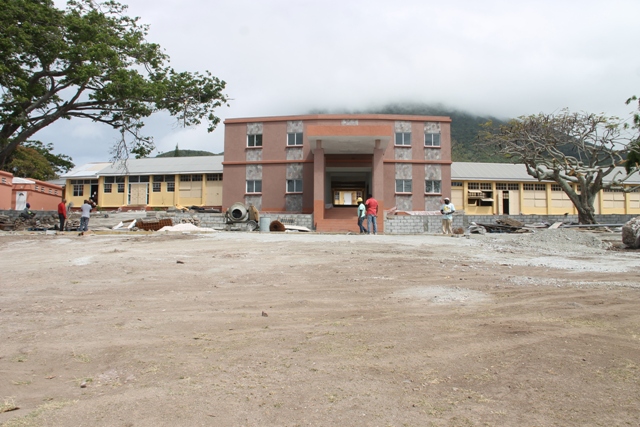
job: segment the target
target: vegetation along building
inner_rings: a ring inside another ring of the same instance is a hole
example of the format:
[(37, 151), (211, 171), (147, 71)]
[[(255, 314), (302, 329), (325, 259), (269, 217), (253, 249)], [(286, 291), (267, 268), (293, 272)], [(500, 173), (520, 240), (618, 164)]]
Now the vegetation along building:
[(378, 200), (380, 216), (379, 228), (383, 228), (382, 213), (385, 208), (396, 207), (403, 210), (438, 210), (443, 193), (450, 193), (451, 169), (450, 118), (437, 116), (413, 116), (364, 114), (360, 115), (314, 115), (229, 119), (225, 121), (224, 179), (223, 208), (239, 201), (253, 205), (264, 212), (301, 213), (313, 214), (313, 220), (317, 231), (329, 231), (353, 228), (357, 198), (371, 194)]

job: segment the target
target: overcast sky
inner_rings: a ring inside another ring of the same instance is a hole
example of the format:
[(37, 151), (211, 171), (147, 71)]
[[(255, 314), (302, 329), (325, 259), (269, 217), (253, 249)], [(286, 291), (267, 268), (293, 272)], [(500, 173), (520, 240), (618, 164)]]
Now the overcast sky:
[[(623, 102), (632, 95), (640, 95), (640, 57), (638, 53), (640, 4), (638, 0), (601, 1), (581, 0), (462, 0), (458, 1), (406, 0), (391, 1), (369, 0), (125, 0), (131, 16), (138, 16), (150, 26), (148, 41), (159, 43), (171, 58), (171, 64), (177, 71), (209, 71), (226, 82), (230, 105), (216, 111), (221, 119), (307, 113), (311, 110), (360, 110), (402, 101), (437, 104), (481, 115), (491, 115), (505, 118), (542, 112), (550, 113), (566, 107), (573, 110), (629, 117), (633, 108)], [(111, 160), (110, 149), (119, 135), (110, 128), (75, 118), (49, 127), (36, 135), (36, 139), (54, 143), (56, 153), (71, 155), (75, 164)], [(158, 115), (146, 120), (145, 134), (153, 136), (159, 153), (179, 148), (223, 152), (224, 127), (222, 123), (211, 135), (204, 128), (181, 128), (169, 115)], [(65, 1), (55, 0), (60, 7)]]

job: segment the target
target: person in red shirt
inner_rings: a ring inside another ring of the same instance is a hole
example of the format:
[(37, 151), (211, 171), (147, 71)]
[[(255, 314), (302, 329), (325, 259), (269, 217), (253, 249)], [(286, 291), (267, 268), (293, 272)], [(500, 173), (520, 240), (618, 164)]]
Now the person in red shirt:
[(67, 211), (65, 203), (66, 203), (66, 199), (62, 199), (58, 206), (58, 214), (60, 223), (59, 228), (60, 232), (64, 231), (64, 228), (67, 217)]
[(373, 227), (373, 235), (377, 234), (377, 224), (378, 204), (377, 200), (373, 198), (371, 194), (369, 194), (365, 203), (367, 218), (367, 231), (370, 235), (372, 231), (372, 225)]

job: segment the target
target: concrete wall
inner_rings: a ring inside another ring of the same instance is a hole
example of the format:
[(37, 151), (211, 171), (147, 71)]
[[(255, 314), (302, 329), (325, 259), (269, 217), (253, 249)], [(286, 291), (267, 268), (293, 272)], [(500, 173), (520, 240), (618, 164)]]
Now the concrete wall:
[[(437, 215), (396, 215), (385, 218), (385, 234), (408, 234), (441, 233), (441, 217)], [(553, 224), (554, 222), (563, 221), (578, 222), (578, 215), (569, 215), (566, 217), (563, 215), (511, 215), (507, 216), (499, 215), (454, 215), (452, 227), (455, 228), (459, 227), (466, 228), (472, 222), (483, 224), (495, 224), (496, 220), (508, 218), (522, 222), (526, 224), (545, 223)], [(596, 221), (600, 224), (623, 224), (638, 215), (629, 215), (615, 214), (613, 215), (596, 215)]]
[(13, 176), (10, 172), (0, 171), (0, 209), (11, 209), (12, 203), (12, 190), (13, 186), (12, 184)]

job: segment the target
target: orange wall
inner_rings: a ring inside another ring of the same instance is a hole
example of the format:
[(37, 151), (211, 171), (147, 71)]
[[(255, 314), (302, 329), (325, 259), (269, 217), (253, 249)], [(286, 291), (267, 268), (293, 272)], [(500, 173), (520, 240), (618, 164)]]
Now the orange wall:
[(8, 210), (12, 209), (12, 200), (14, 204), (16, 199), (12, 199), (12, 186), (13, 175), (10, 172), (0, 171), (0, 210)]
[(27, 192), (27, 202), (31, 205), (31, 210), (36, 211), (44, 210), (47, 211), (57, 211), (57, 207), (63, 197), (63, 187), (37, 180), (33, 180), (36, 184), (16, 184), (13, 186), (11, 198), (11, 209), (16, 209), (16, 195), (20, 192)]

